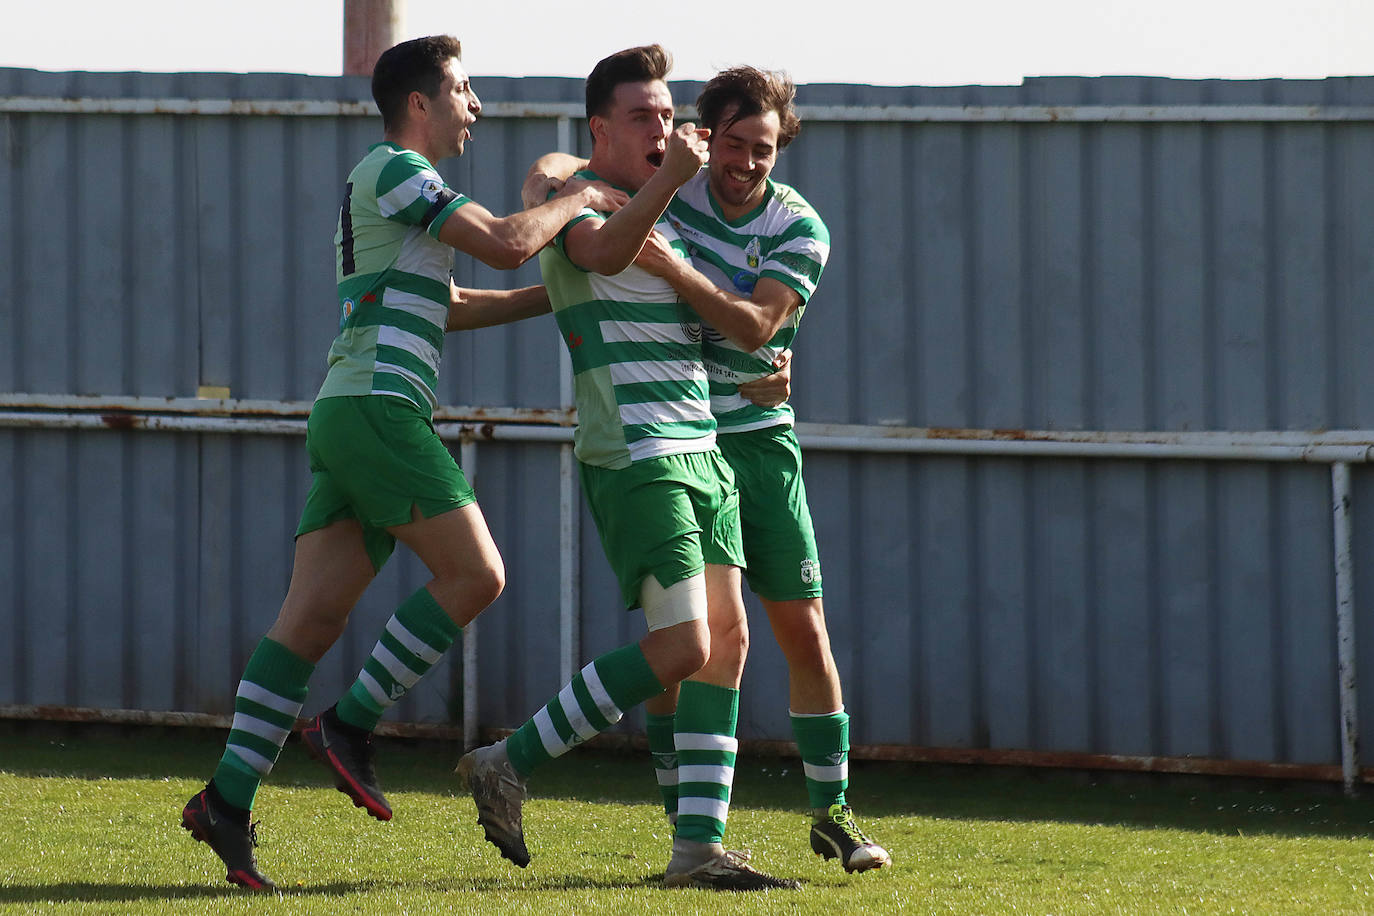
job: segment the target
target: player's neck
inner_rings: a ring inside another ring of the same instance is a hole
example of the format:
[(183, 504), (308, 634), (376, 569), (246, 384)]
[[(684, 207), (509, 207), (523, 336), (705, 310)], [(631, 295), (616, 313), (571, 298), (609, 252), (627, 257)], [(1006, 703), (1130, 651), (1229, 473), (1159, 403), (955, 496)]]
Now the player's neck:
[(609, 156), (603, 156), (598, 159), (595, 149), (587, 165), (587, 170), (591, 171), (600, 179), (615, 187), (623, 189), (632, 194), (641, 189), (635, 185), (635, 180), (627, 175), (628, 170), (619, 166), (617, 162)]
[(382, 140), (420, 154), (432, 165), (437, 165), (439, 157), (435, 151), (429, 148), (422, 132), (403, 130), (386, 131)]
[(733, 205), (725, 201), (708, 182), (707, 191), (712, 201), (722, 216), (729, 222), (734, 222), (757, 210), (764, 202), (768, 196), (766, 183), (761, 184), (756, 192), (744, 203)]

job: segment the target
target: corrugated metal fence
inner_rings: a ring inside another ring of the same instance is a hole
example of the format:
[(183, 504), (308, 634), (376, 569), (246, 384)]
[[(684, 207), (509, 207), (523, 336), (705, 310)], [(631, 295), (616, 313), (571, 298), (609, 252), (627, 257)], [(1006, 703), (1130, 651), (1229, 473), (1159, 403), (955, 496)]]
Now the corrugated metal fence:
[[(824, 556), (829, 624), (858, 744), (944, 749), (948, 758), (1075, 761), (1074, 753), (1337, 766), (1342, 757), (1330, 471), (1325, 463), (1273, 462), (1261, 446), (1351, 445), (1341, 460), (1363, 462), (1374, 424), (1374, 78), (1239, 83), (1060, 78), (1001, 88), (801, 87), (805, 130), (777, 167), (827, 218), (836, 247), (798, 339), (794, 402), (808, 427), (808, 484)], [(0, 327), (0, 412), (0, 704), (13, 714), (39, 705), (225, 714), (248, 650), (276, 614), (290, 570), (290, 539), (308, 479), (296, 426), (321, 378), (334, 323), (331, 237), (344, 174), (379, 133), (364, 80), (269, 74), (95, 74), (0, 70)], [(451, 337), (440, 384), (453, 420), (500, 420), (495, 439), (470, 450), (482, 505), (507, 561), (509, 588), (478, 625), (479, 664), (465, 694), (455, 653), (396, 712), (402, 722), (458, 722), (465, 700), (483, 726), (513, 727), (561, 684), (571, 664), (639, 635), (643, 622), (621, 612), (589, 518), (568, 497), (564, 451), (519, 435), (565, 417), (559, 340), (550, 319)], [(478, 79), (487, 110), (466, 156), (442, 166), (448, 181), (501, 213), (515, 209), (525, 166), (544, 150), (587, 148), (577, 79)], [(428, 576), (400, 554), (357, 608), (349, 633), (321, 664), (306, 711), (329, 704), (350, 680), (393, 606)], [(788, 739), (785, 668), (760, 613), (741, 709), (741, 737)], [(1360, 463), (1353, 470), (1354, 635), (1364, 671), (1374, 673), (1369, 591), (1374, 493)], [(459, 258), (459, 283), (495, 287), (538, 281), (535, 266), (505, 275)], [(1193, 442), (1191, 457), (1150, 458), (1131, 443)], [(923, 454), (864, 450), (878, 428)], [(1250, 460), (1203, 460), (1219, 444), (1249, 447)], [(1027, 434), (1068, 443), (1039, 456), (1026, 452)], [(689, 103), (700, 85), (682, 83), (674, 94)], [(1358, 724), (1374, 725), (1374, 702), (1364, 703)]]

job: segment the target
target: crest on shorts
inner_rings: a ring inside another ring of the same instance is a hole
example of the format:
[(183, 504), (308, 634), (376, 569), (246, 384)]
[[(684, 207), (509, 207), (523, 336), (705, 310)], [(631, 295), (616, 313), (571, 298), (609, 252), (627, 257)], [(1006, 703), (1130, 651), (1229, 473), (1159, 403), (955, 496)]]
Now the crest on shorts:
[(801, 561), (800, 570), (801, 579), (803, 583), (809, 584), (821, 581), (821, 570), (819, 561), (808, 558)]

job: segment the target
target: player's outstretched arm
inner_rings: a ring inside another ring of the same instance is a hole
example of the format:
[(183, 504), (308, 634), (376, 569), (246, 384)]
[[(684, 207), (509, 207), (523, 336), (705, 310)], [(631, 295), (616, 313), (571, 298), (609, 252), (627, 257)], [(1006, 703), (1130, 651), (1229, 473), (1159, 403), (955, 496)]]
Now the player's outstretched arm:
[(450, 282), (450, 304), (446, 326), (447, 331), (468, 330), (508, 323), (550, 312), (550, 303), (544, 285), (510, 290), (463, 289)]
[(572, 262), (585, 270), (609, 276), (617, 274), (632, 264), (676, 191), (701, 169), (709, 157), (707, 141), (710, 131), (687, 122), (668, 135), (663, 163), (627, 204), (604, 221), (585, 219), (571, 228), (564, 240), (565, 251)]
[(547, 244), (583, 207), (605, 212), (616, 211), (629, 200), (629, 196), (602, 183), (568, 181), (553, 198), (534, 208), (498, 218), (475, 200), (457, 208), (445, 221), (439, 232), (440, 241), (477, 258), (487, 265), (499, 269), (514, 269), (523, 264)]
[(641, 267), (665, 279), (702, 319), (743, 349), (752, 352), (767, 343), (801, 302), (801, 296), (794, 289), (771, 277), (760, 277), (749, 300), (718, 287), (686, 260), (675, 255), (661, 236), (655, 235), (643, 247), (636, 261)]
[(567, 153), (553, 152), (540, 157), (531, 165), (521, 189), (522, 206), (526, 209), (531, 209), (547, 201), (550, 194), (559, 191), (573, 174), (589, 165), (589, 160), (579, 158)]

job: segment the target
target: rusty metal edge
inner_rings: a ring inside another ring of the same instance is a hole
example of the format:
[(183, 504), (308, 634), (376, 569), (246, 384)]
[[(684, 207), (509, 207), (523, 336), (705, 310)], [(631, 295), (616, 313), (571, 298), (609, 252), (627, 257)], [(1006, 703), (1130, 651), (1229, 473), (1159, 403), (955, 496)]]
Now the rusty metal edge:
[[(946, 748), (898, 745), (858, 745), (851, 748), (850, 760), (1080, 770), (1233, 777), (1322, 782), (1343, 782), (1342, 766), (1191, 757), (1139, 756), (1009, 749)], [(0, 704), (0, 720), (88, 724), (191, 727), (228, 730), (232, 720), (230, 716), (189, 712), (37, 705)], [(376, 729), (379, 736), (462, 742), (462, 726), (428, 723), (384, 722)], [(615, 752), (647, 751), (647, 740), (640, 734), (602, 734), (586, 742), (589, 748)], [(771, 757), (796, 757), (798, 749), (792, 741), (749, 739), (739, 742), (742, 753)], [(479, 731), (484, 742), (496, 741), (512, 733), (510, 729), (484, 728)], [(1374, 766), (1360, 770), (1361, 783), (1374, 783)]]

